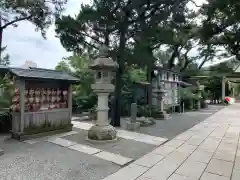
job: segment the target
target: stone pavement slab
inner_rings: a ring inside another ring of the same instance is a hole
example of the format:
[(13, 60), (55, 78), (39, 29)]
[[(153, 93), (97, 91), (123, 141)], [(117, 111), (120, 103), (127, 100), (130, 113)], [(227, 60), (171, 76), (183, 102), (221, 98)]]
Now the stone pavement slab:
[(184, 176), (177, 174), (174, 173), (174, 174), (169, 177), (168, 180), (197, 180), (186, 176)]
[(77, 144), (77, 142), (71, 141), (65, 139), (59, 138), (50, 138), (52, 139), (48, 139), (47, 141), (60, 146), (83, 153), (89, 154), (104, 160), (112, 162), (118, 165), (122, 166), (132, 161), (134, 160), (132, 159), (127, 157), (121, 156), (121, 155), (105, 151), (85, 145), (81, 144)]
[(103, 179), (106, 180), (134, 180), (140, 176), (145, 172), (149, 169), (148, 168), (134, 164), (130, 164), (130, 165), (123, 168), (117, 172), (113, 174), (112, 175), (105, 178)]
[(194, 179), (199, 179), (201, 176), (203, 172), (207, 165), (207, 164), (204, 163), (191, 160), (189, 160), (185, 161), (177, 170), (176, 173), (184, 176), (190, 177)]
[(147, 167), (149, 168), (153, 166), (158, 163), (158, 162), (164, 158), (162, 155), (155, 154), (151, 153), (153, 154), (148, 154), (139, 159), (134, 162), (135, 164)]
[(70, 146), (67, 148), (74, 150), (85, 153), (90, 154), (90, 155), (98, 153), (102, 151), (103, 150), (98, 149), (88, 146), (80, 144), (76, 144), (71, 146)]
[(208, 173), (209, 172), (204, 172), (200, 180), (230, 180), (230, 178), (228, 177), (221, 176), (219, 175)]
[(239, 180), (240, 176), (240, 170), (238, 170), (234, 169), (233, 172), (231, 180)]
[[(240, 143), (239, 139), (240, 127), (239, 119), (240, 109), (240, 104), (235, 104), (227, 107), (214, 114), (204, 121), (196, 125), (190, 129), (162, 145), (143, 157), (142, 166), (147, 168), (146, 172), (139, 176), (137, 180), (240, 180)], [(116, 172), (114, 177), (110, 175), (107, 180), (121, 179), (121, 175), (116, 177)], [(158, 162), (153, 160), (154, 154), (158, 154), (160, 158)], [(122, 179), (126, 180), (132, 180), (126, 175)], [(133, 164), (141, 162), (141, 159), (134, 162)]]
[(122, 166), (132, 161), (132, 159), (130, 158), (124, 157), (120, 155), (111, 153), (109, 152), (104, 151), (100, 152), (96, 154), (93, 155), (95, 156), (102, 159), (113, 162), (114, 163)]
[(48, 140), (47, 141), (61, 146), (66, 147), (72, 146), (78, 143), (71, 141), (70, 141), (60, 138), (53, 138)]
[(175, 148), (170, 146), (162, 145), (164, 146), (161, 146), (152, 151), (152, 153), (157, 154), (164, 156), (166, 156), (175, 150)]
[(205, 163), (209, 163), (209, 162), (212, 157), (213, 153), (208, 152), (200, 149), (198, 149), (190, 155), (189, 158), (191, 160)]

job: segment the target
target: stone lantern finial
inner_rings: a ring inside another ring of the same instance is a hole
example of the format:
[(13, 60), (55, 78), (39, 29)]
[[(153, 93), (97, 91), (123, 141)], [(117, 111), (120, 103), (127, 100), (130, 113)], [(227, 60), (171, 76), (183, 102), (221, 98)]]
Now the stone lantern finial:
[(108, 57), (108, 52), (109, 50), (107, 46), (106, 45), (102, 45), (99, 49), (99, 57), (102, 58)]

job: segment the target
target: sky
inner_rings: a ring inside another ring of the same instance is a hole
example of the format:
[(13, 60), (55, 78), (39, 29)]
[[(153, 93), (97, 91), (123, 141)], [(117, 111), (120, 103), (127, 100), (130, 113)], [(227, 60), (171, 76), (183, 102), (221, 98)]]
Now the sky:
[[(43, 68), (54, 68), (62, 59), (64, 57), (71, 55), (72, 53), (67, 52), (62, 46), (54, 31), (54, 24), (47, 30), (47, 39), (43, 39), (40, 32), (35, 32), (35, 26), (29, 22), (24, 21), (19, 23), (18, 22), (18, 27), (14, 28), (15, 27), (9, 27), (4, 30), (3, 39), (3, 46), (7, 46), (6, 52), (10, 55), (11, 66), (22, 66), (26, 60), (28, 61), (32, 61), (36, 63), (38, 67)], [(66, 5), (64, 14), (69, 14), (73, 16), (78, 13), (81, 3), (89, 3), (91, 0), (68, 0), (68, 2)]]
[[(52, 25), (47, 31), (47, 39), (43, 39), (40, 32), (35, 32), (35, 26), (31, 24), (31, 23), (27, 21), (22, 22), (18, 23), (18, 27), (14, 28), (15, 27), (9, 27), (4, 30), (3, 39), (3, 46), (7, 46), (6, 52), (10, 55), (11, 65), (17, 67), (23, 65), (25, 61), (31, 61), (37, 64), (38, 67), (43, 68), (48, 68), (52, 69), (61, 61), (63, 57), (66, 57), (72, 54), (71, 52), (67, 52), (62, 46), (59, 40), (56, 36), (54, 29), (56, 28)], [(80, 5), (83, 3), (90, 3), (90, 0), (69, 0), (65, 7), (64, 15), (69, 14), (73, 16), (79, 13)], [(201, 3), (206, 0), (198, 0), (198, 4), (202, 4)], [(193, 8), (195, 6), (189, 5)]]

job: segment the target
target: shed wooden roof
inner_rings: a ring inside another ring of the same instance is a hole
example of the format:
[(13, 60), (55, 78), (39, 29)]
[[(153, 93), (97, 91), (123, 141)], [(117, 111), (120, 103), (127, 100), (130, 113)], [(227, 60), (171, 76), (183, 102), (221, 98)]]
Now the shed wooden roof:
[(51, 80), (49, 79), (58, 80), (72, 81), (76, 82), (80, 80), (79, 79), (66, 72), (59, 71), (55, 70), (46, 69), (38, 68), (29, 68), (23, 69), (25, 68), (20, 68), (4, 67), (0, 66), (0, 69), (3, 71), (9, 70), (7, 71), (18, 77), (25, 78), (31, 78), (46, 79)]

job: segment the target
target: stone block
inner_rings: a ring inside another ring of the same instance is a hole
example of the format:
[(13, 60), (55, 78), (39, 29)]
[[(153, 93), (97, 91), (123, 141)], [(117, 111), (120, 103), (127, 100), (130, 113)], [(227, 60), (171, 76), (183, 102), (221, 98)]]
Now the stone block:
[(140, 128), (140, 122), (127, 122), (126, 125), (126, 129), (128, 130), (132, 130), (130, 131), (136, 130)]

